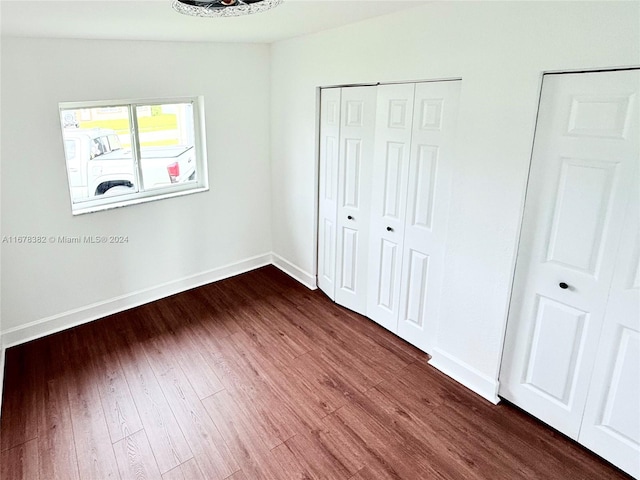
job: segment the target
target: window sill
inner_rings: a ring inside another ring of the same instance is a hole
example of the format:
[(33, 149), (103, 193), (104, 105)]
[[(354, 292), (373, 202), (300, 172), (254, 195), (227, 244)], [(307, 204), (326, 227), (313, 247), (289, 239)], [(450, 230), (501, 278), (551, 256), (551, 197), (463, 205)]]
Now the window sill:
[(107, 204), (93, 205), (89, 205), (85, 207), (79, 207), (79, 205), (72, 205), (72, 215), (74, 216), (108, 210), (160, 200), (189, 195), (197, 193), (205, 192), (209, 190), (209, 186), (202, 186), (204, 187), (199, 187), (165, 193), (147, 192), (150, 195), (140, 196), (140, 194), (135, 194), (135, 197), (124, 198), (120, 201), (111, 201)]

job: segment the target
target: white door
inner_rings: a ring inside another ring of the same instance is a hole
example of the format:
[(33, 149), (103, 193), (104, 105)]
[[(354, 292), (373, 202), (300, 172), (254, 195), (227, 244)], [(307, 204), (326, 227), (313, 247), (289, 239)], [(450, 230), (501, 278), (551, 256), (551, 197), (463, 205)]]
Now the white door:
[(416, 83), (411, 153), (407, 186), (407, 204), (405, 217), (404, 238), (398, 324), (397, 332), (400, 337), (424, 351), (431, 351), (437, 319), (444, 265), (444, 258), (457, 116), (461, 82), (457, 81)]
[(376, 87), (351, 87), (342, 89), (338, 194), (336, 279), (335, 302), (366, 316), (368, 241), (370, 214), (371, 172), (373, 161), (374, 135), (376, 111)]
[(321, 89), (320, 144), (319, 189), (318, 260), (318, 285), (331, 299), (335, 301), (336, 244), (337, 224), (339, 151), (340, 147), (340, 112), (341, 92), (340, 88)]
[(500, 394), (517, 405), (574, 439), (578, 437), (594, 363), (608, 360), (596, 354), (613, 274), (614, 263), (623, 229), (626, 205), (633, 192), (633, 178), (639, 156), (637, 111), (639, 76), (637, 71), (629, 71), (546, 75), (544, 79), (517, 264), (502, 363)]
[(640, 227), (640, 187), (636, 170), (632, 198), (625, 221), (621, 247), (618, 253), (600, 341), (596, 356), (596, 363), (588, 394), (584, 417), (580, 431), (578, 441), (636, 478), (640, 478)]
[(369, 262), (367, 316), (391, 331), (396, 332), (398, 319), (403, 245), (407, 189), (412, 131), (415, 84), (398, 84), (378, 86), (378, 93), (374, 159), (372, 183), (371, 218), (369, 238)]

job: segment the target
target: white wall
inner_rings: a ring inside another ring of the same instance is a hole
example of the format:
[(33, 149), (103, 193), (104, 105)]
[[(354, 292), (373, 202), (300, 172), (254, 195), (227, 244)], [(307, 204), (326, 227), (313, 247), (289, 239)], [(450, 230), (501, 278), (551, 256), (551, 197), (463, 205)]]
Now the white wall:
[[(128, 245), (2, 245), (1, 331), (10, 343), (88, 320), (145, 300), (269, 261), (273, 249), (276, 263), (308, 281), (315, 272), (316, 87), (335, 84), (463, 77), (457, 158), (450, 215), (447, 267), (435, 357), (440, 367), (491, 399), (495, 390), (542, 71), (640, 64), (639, 4), (635, 2), (445, 2), (433, 4), (314, 35), (266, 46), (258, 45), (46, 40), (3, 38), (1, 48), (1, 235), (129, 235)], [(75, 217), (70, 212), (57, 103), (67, 101), (190, 95), (205, 95), (211, 188), (210, 192)]]
[[(2, 244), (2, 326), (6, 343), (12, 343), (138, 303), (269, 261), (271, 249), (269, 137), (269, 46), (261, 45), (51, 40), (3, 38), (1, 48), (1, 129), (2, 191), (1, 235), (127, 235), (130, 243), (122, 245), (28, 245)], [(71, 216), (61, 132), (58, 114), (58, 102), (110, 99), (181, 96), (204, 94), (211, 191), (81, 216)]]
[(315, 132), (316, 106), (316, 87), (328, 85), (462, 77), (462, 86), (457, 144), (458, 154), (455, 165), (441, 310), (433, 355), (435, 365), (491, 400), (496, 400), (497, 382), (507, 312), (542, 71), (620, 66), (640, 64), (639, 2), (435, 2), (428, 5), (306, 37), (277, 43), (272, 46), (271, 103), (273, 251), (310, 273), (315, 274), (315, 188), (317, 176)]

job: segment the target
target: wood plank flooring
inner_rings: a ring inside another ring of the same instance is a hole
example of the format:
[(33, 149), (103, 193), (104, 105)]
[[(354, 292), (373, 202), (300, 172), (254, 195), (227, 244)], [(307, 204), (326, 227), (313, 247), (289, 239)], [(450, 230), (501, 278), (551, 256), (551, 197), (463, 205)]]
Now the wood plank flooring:
[(309, 291), (271, 266), (213, 284), (7, 350), (3, 409), (0, 427), (1, 479), (243, 480), (278, 479), (385, 480), (390, 479), (615, 479), (628, 477), (583, 448), (510, 405), (493, 406), (427, 365), (427, 356), (365, 318), (331, 303), (320, 291)]

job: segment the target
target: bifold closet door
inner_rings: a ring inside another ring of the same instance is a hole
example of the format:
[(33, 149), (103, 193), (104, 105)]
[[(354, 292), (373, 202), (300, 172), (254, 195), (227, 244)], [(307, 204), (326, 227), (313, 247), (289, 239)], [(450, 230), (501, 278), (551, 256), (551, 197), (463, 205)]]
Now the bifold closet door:
[(335, 302), (366, 316), (368, 260), (368, 241), (370, 217), (371, 187), (371, 174), (373, 163), (374, 136), (376, 112), (376, 87), (351, 87), (342, 89), (341, 99), (339, 162), (338, 181), (337, 232)]
[(378, 85), (376, 126), (375, 135), (375, 150), (373, 158), (371, 217), (369, 240), (369, 271), (367, 291), (367, 316), (391, 331), (396, 332), (399, 309), (401, 275), (407, 190), (412, 133), (415, 84)]
[(640, 172), (635, 171), (634, 196), (627, 209), (621, 245), (618, 254), (598, 349), (596, 355), (597, 360), (589, 388), (585, 410), (578, 441), (636, 478), (640, 477), (640, 207)]
[[(637, 289), (637, 280), (627, 279), (611, 288), (621, 239), (628, 234), (625, 217), (629, 203), (638, 201), (639, 126), (638, 121), (639, 70), (545, 75), (542, 92), (519, 250), (500, 378), (500, 394), (570, 437), (577, 440), (588, 396), (596, 395), (596, 411), (604, 405), (613, 410), (596, 412), (590, 420), (609, 422), (610, 430), (620, 429), (615, 435), (632, 443), (637, 441), (623, 425), (638, 419), (638, 335), (633, 308), (610, 314), (607, 303), (611, 294), (611, 305), (631, 293), (624, 291)], [(588, 390), (595, 364), (605, 369), (604, 376), (615, 383), (612, 370), (626, 379), (633, 377), (636, 386), (621, 386), (615, 392), (600, 377), (598, 392)], [(628, 257), (617, 260), (628, 264), (637, 260)], [(605, 346), (601, 341), (601, 333), (609, 336)]]
[(410, 84), (378, 85), (378, 97), (372, 189), (371, 221), (369, 239), (369, 274), (367, 316), (421, 349), (426, 350), (430, 347), (429, 325), (435, 324), (438, 308), (443, 267), (456, 121), (461, 81), (445, 81)]
[(444, 261), (457, 120), (461, 81), (416, 83), (413, 117), (412, 139), (407, 188), (399, 311), (397, 332), (400, 337), (424, 351), (431, 351), (441, 295), (441, 286), (444, 273)]
[(318, 253), (318, 286), (339, 304), (367, 316), (426, 352), (430, 344), (429, 326), (436, 324), (442, 276), (456, 121), (461, 81), (444, 81), (325, 89), (321, 91)]
[(331, 299), (335, 301), (336, 255), (337, 222), (338, 200), (338, 179), (340, 144), (340, 118), (341, 88), (330, 88), (321, 90), (320, 143), (319, 180), (318, 261), (318, 285)]

